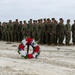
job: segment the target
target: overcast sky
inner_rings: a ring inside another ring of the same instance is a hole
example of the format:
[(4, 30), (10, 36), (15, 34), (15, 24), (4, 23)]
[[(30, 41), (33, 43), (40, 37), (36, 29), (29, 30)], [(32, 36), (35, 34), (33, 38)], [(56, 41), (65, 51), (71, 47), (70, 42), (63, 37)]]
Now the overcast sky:
[(50, 20), (53, 16), (54, 18), (55, 16), (56, 20), (59, 20), (60, 16), (61, 17), (65, 20), (68, 18), (70, 18), (72, 22), (75, 18), (75, 0), (0, 0), (0, 21), (3, 21), (1, 22), (5, 21), (9, 21), (11, 18), (11, 20), (15, 20), (17, 17), (18, 19), (23, 21), (24, 20), (28, 20), (32, 18), (33, 19), (46, 18), (50, 18)]

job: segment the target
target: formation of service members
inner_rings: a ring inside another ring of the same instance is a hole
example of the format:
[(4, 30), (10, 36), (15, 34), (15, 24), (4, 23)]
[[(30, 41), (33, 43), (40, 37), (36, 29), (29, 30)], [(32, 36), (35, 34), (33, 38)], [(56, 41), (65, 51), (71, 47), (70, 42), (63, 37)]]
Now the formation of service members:
[(32, 37), (34, 37), (35, 40), (38, 41), (39, 44), (56, 45), (63, 45), (63, 41), (65, 38), (65, 43), (66, 45), (70, 45), (71, 35), (71, 31), (72, 33), (72, 42), (74, 46), (75, 44), (75, 19), (73, 25), (70, 24), (70, 19), (67, 19), (67, 21), (65, 25), (64, 26), (64, 21), (61, 17), (59, 20), (59, 24), (58, 21), (55, 20), (55, 18), (52, 18), (51, 21), (48, 17), (48, 19), (44, 19), (34, 20), (30, 19), (28, 22), (28, 24), (25, 20), (22, 24), (22, 21), (18, 21), (18, 19), (16, 19), (16, 20), (12, 22), (12, 20), (9, 20), (9, 22), (5, 22), (1, 23), (0, 21), (0, 40), (14, 42), (20, 42), (23, 38), (27, 36)]

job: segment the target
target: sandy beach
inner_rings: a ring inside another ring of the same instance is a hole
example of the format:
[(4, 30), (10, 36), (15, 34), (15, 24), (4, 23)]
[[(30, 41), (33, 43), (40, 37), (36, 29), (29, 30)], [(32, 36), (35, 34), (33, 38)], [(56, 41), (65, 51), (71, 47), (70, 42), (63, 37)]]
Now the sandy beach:
[[(0, 41), (0, 75), (75, 75), (75, 46), (52, 46), (40, 45), (41, 51), (40, 56), (36, 59), (25, 59), (20, 56), (17, 52), (17, 48), (19, 44), (20, 43), (16, 43), (12, 42), (11, 43)], [(30, 51), (32, 51), (32, 49), (30, 46)]]

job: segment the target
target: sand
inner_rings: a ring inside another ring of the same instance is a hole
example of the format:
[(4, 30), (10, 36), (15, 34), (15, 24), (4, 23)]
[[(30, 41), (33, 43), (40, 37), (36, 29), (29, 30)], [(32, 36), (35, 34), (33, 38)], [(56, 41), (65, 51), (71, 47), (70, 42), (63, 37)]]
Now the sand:
[[(17, 48), (19, 44), (20, 43), (16, 43), (12, 42), (11, 43), (0, 41), (0, 75), (75, 75), (75, 46), (52, 46), (40, 45), (41, 49), (40, 48), (41, 52), (40, 56), (36, 59), (25, 59), (20, 56), (17, 52)], [(30, 46), (30, 51), (32, 51), (32, 49)]]

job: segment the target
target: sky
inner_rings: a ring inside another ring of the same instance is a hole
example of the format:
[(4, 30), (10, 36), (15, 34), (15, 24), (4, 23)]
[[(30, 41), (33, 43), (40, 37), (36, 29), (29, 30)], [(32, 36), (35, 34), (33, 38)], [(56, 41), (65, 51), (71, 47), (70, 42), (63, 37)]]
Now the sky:
[(75, 18), (75, 0), (0, 0), (0, 21), (2, 22), (12, 20), (14, 21), (15, 19), (19, 19), (19, 21), (22, 20), (23, 21), (24, 20), (28, 21), (30, 19), (37, 19), (35, 20), (42, 18), (42, 19), (45, 18), (51, 18), (49, 19), (53, 18), (57, 18), (55, 19), (59, 21), (59, 17), (60, 19), (62, 17), (65, 21), (70, 18), (72, 23), (73, 23), (73, 21)]

